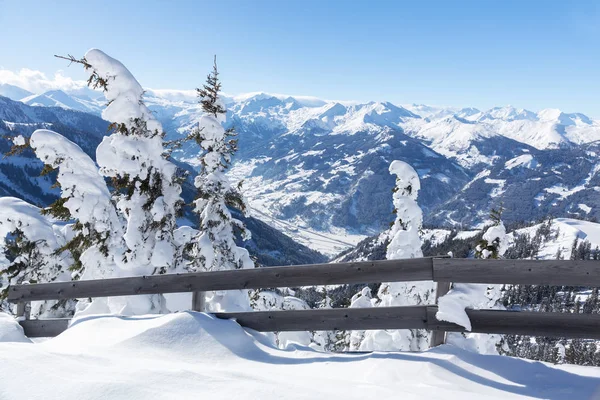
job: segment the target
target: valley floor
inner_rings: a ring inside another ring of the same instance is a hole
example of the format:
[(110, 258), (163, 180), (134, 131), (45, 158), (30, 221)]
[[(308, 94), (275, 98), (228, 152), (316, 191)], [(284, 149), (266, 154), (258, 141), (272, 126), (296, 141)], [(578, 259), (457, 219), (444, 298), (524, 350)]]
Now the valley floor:
[(600, 367), (558, 366), (508, 357), (476, 355), (447, 345), (422, 353), (378, 353), (343, 355), (320, 353), (307, 348), (278, 349), (271, 345), (267, 335), (248, 332), (232, 321), (217, 320), (206, 314), (186, 312), (160, 316), (124, 317), (105, 316), (88, 317), (74, 322), (72, 327), (58, 337), (36, 343), (0, 343), (0, 400), (99, 399), (322, 399), (505, 399), (514, 398), (585, 399), (600, 398)]

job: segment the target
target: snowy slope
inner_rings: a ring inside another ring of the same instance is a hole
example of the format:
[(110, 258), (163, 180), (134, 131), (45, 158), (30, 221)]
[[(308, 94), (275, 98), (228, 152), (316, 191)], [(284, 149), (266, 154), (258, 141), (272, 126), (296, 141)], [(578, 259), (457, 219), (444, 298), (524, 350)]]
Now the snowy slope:
[(93, 100), (86, 96), (72, 96), (60, 90), (52, 90), (39, 95), (33, 95), (20, 99), (23, 103), (34, 106), (54, 107), (58, 107), (66, 109), (92, 113), (93, 114), (99, 115), (104, 107), (104, 101)]
[[(287, 232), (310, 246), (315, 246), (314, 234), (325, 234), (330, 241), (346, 240), (354, 235), (353, 243), (386, 227), (390, 220), (386, 188), (392, 182), (386, 174), (387, 164), (393, 159), (400, 159), (414, 166), (423, 182), (423, 192), (420, 200), (427, 224), (477, 226), (486, 220), (490, 207), (505, 203), (507, 221), (532, 221), (549, 214), (574, 217), (600, 217), (600, 210), (593, 205), (600, 201), (599, 170), (594, 167), (599, 151), (596, 141), (600, 139), (600, 124), (582, 114), (568, 114), (555, 110), (543, 110), (538, 113), (511, 107), (498, 107), (483, 112), (472, 108), (460, 109), (419, 106), (398, 107), (390, 103), (343, 104), (338, 102), (303, 106), (294, 98), (261, 94), (232, 101), (230, 121), (240, 134), (240, 150), (232, 174), (246, 182), (247, 196), (257, 216), (291, 227)], [(179, 126), (193, 126), (193, 120), (179, 119)]]
[[(550, 214), (563, 217), (600, 218), (600, 177), (595, 166), (600, 149), (600, 122), (581, 114), (548, 109), (537, 112), (506, 106), (481, 111), (474, 108), (439, 107), (427, 105), (395, 105), (389, 102), (371, 102), (367, 103), (327, 101), (310, 97), (260, 93), (224, 97), (229, 109), (227, 125), (237, 128), (240, 148), (231, 175), (237, 180), (243, 179), (254, 216), (277, 226), (296, 239), (316, 249), (332, 254), (384, 229), (392, 219), (388, 190), (393, 182), (387, 171), (387, 164), (397, 158), (414, 166), (424, 184), (420, 204), (425, 212), (425, 224), (433, 225), (476, 227), (485, 221), (491, 207), (504, 203), (506, 222), (533, 221)], [(165, 90), (147, 89), (145, 99), (150, 109), (166, 130), (168, 140), (179, 138), (197, 125), (201, 113), (194, 90)], [(27, 101), (69, 108), (105, 103), (89, 91), (50, 93), (35, 95)], [(185, 145), (173, 154), (178, 161), (189, 162), (199, 150), (193, 145)]]
[(426, 141), (435, 151), (455, 159), (465, 166), (472, 166), (480, 162), (489, 163), (491, 158), (481, 153), (479, 143), (491, 138), (507, 138), (539, 150), (552, 149), (567, 145), (590, 143), (600, 139), (600, 122), (578, 113), (568, 114), (555, 109), (545, 109), (537, 113), (508, 106), (493, 108), (484, 112), (473, 109), (463, 109), (459, 110), (445, 109), (423, 119), (410, 120), (401, 125), (408, 134)]
[(433, 209), (428, 218), (428, 223), (436, 225), (453, 225), (476, 226), (485, 221), (491, 207), (503, 204), (505, 211), (503, 218), (509, 222), (525, 221), (532, 222), (549, 215), (584, 219), (600, 218), (600, 170), (598, 166), (598, 157), (600, 146), (598, 142), (564, 148), (540, 150), (526, 146), (500, 142), (495, 138), (495, 146), (489, 146), (497, 149), (493, 160), (481, 170), (453, 196)]
[[(570, 256), (573, 243), (576, 238), (580, 241), (586, 241), (590, 242), (592, 249), (600, 245), (600, 224), (592, 222), (567, 218), (557, 218), (553, 220), (551, 228), (553, 236), (551, 240), (543, 242), (539, 254), (539, 259), (555, 259), (558, 250), (567, 260)], [(533, 237), (541, 224), (532, 226), (515, 231), (520, 234), (527, 234)]]
[(518, 398), (587, 399), (597, 395), (600, 382), (600, 369), (591, 367), (557, 366), (507, 357), (478, 355), (462, 351), (448, 345), (422, 353), (368, 353), (349, 355), (320, 353), (307, 348), (295, 347), (279, 350), (269, 343), (268, 336), (247, 332), (234, 322), (218, 320), (205, 314), (185, 312), (161, 316), (119, 317), (91, 317), (74, 325), (60, 336), (41, 343), (0, 343), (0, 374), (3, 378), (0, 387), (0, 396), (3, 400), (136, 399), (323, 399), (401, 398), (406, 399), (507, 399)]
[(13, 100), (17, 101), (29, 96), (33, 95), (33, 93), (19, 87), (5, 83), (3, 84), (0, 83), (0, 96), (8, 97)]
[[(541, 239), (539, 251), (535, 257), (541, 259), (555, 259), (559, 250), (562, 257), (568, 260), (571, 255), (573, 242), (577, 239), (579, 243), (587, 240), (591, 245), (591, 250), (600, 247), (600, 223), (570, 218), (553, 218), (549, 235)], [(421, 240), (424, 244), (424, 251), (457, 240), (471, 241), (471, 250), (476, 246), (478, 240), (477, 235), (482, 233), (482, 230), (462, 231), (452, 231), (448, 229), (429, 229), (421, 230)], [(386, 245), (379, 237), (375, 236), (366, 239), (357, 246), (341, 255), (335, 262), (345, 261), (374, 260), (385, 259)], [(545, 223), (535, 224), (508, 232), (508, 246), (515, 246), (515, 235), (528, 235), (531, 240)], [(434, 252), (427, 255), (436, 255), (443, 254), (443, 252)], [(466, 254), (457, 257), (473, 256), (471, 251), (470, 255)]]
[[(280, 95), (257, 92), (225, 98), (233, 114), (243, 121), (261, 125), (269, 129), (279, 126), (292, 133), (302, 127), (309, 127), (331, 133), (349, 134), (370, 129), (378, 130), (382, 126), (400, 128), (431, 143), (433, 149), (443, 154), (447, 152), (461, 160), (463, 150), (468, 149), (470, 144), (481, 138), (502, 136), (539, 149), (555, 148), (561, 145), (589, 143), (600, 139), (600, 122), (579, 113), (566, 113), (556, 109), (546, 109), (535, 112), (510, 106), (496, 107), (483, 111), (471, 108), (442, 107), (426, 105), (412, 105), (398, 106), (388, 102), (377, 102), (363, 103), (326, 101), (312, 97)], [(183, 127), (193, 122), (189, 117), (189, 110), (197, 109), (195, 90), (167, 90), (147, 89), (146, 96), (148, 103), (164, 110), (163, 118), (175, 121), (176, 127)], [(57, 106), (76, 109), (87, 107), (97, 113), (102, 104), (92, 90), (67, 91), (54, 90), (44, 93), (31, 95), (22, 100), (28, 103)], [(28, 93), (15, 86), (1, 85), (0, 90), (9, 88), (13, 92)]]

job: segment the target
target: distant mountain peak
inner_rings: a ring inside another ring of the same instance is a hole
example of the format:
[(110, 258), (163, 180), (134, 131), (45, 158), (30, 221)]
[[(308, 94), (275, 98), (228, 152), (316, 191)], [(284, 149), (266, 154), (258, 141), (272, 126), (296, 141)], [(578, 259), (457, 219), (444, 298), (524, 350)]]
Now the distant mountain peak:
[(33, 95), (33, 93), (19, 87), (9, 84), (0, 84), (0, 95), (12, 99), (10, 100), (18, 101), (26, 97)]
[(98, 115), (100, 114), (103, 107), (103, 103), (98, 101), (94, 101), (88, 98), (81, 98), (70, 95), (61, 90), (55, 89), (56, 90), (51, 90), (38, 95), (31, 95), (20, 100), (23, 103), (34, 106), (57, 107), (90, 113)]
[(506, 121), (525, 120), (529, 120), (533, 121), (537, 120), (537, 116), (534, 112), (521, 108), (516, 108), (510, 105), (502, 107), (494, 107), (483, 113), (483, 115), (479, 118), (480, 120), (493, 119), (498, 119)]

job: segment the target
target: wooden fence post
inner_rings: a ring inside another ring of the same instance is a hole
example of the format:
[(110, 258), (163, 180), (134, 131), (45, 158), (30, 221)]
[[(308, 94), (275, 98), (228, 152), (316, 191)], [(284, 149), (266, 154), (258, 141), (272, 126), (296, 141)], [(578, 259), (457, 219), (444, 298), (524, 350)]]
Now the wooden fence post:
[(30, 311), (28, 305), (30, 304), (27, 302), (18, 302), (17, 305), (16, 313), (17, 317), (24, 317), (25, 320), (28, 320), (30, 317)]
[(193, 311), (204, 312), (205, 310), (205, 292), (193, 292), (192, 301), (192, 309)]
[[(436, 330), (431, 333), (430, 346), (432, 348), (438, 346), (445, 343), (446, 335), (446, 331), (440, 330)], [(451, 287), (452, 283), (450, 282), (437, 282), (436, 291), (435, 301), (435, 305), (439, 304), (438, 303), (438, 299), (448, 293)], [(450, 253), (447, 255), (441, 255), (434, 258), (433, 262), (435, 263), (435, 258), (444, 258), (442, 259), (452, 258), (452, 255)], [(435, 264), (434, 267), (434, 271), (431, 272), (433, 276), (435, 272)]]
[[(430, 347), (435, 347), (445, 343), (446, 335), (446, 331), (436, 330), (432, 332), (430, 343)], [(442, 296), (448, 293), (451, 287), (451, 282), (438, 282), (437, 284), (435, 302), (436, 306), (438, 303), (438, 299)]]

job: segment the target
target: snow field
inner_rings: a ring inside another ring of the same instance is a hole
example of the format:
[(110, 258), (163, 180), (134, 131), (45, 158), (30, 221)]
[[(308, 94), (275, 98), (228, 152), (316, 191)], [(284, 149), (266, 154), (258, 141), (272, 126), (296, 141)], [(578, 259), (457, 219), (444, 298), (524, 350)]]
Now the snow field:
[(587, 399), (599, 395), (600, 368), (552, 365), (507, 357), (477, 355), (446, 345), (423, 353), (377, 353), (331, 354), (317, 352), (305, 347), (291, 345), (281, 351), (270, 342), (270, 335), (245, 330), (233, 321), (219, 320), (207, 314), (184, 312), (160, 316), (152, 315), (134, 317), (90, 316), (75, 321), (70, 328), (58, 337), (39, 343), (0, 343), (0, 398), (4, 400), (101, 399), (195, 399), (205, 397), (220, 399), (358, 399), (371, 398), (434, 399), (505, 399), (520, 398)]

